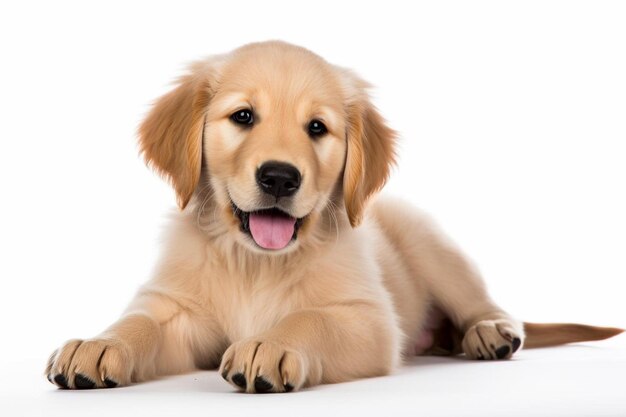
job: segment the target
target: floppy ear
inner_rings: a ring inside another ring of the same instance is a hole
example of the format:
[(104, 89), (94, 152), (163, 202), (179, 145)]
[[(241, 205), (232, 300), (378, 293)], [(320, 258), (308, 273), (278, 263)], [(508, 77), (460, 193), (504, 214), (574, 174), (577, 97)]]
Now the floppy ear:
[(177, 201), (180, 208), (184, 209), (190, 200), (199, 181), (202, 156), (202, 136), (206, 109), (212, 94), (210, 82), (213, 76), (213, 72), (207, 64), (197, 64), (192, 67), (192, 73), (179, 79), (176, 88), (157, 100), (150, 112), (139, 128), (140, 149), (148, 165), (152, 167), (172, 184), (177, 196)]
[(361, 223), (364, 207), (369, 197), (383, 187), (389, 175), (391, 166), (395, 163), (395, 153), (394, 148), (396, 136), (396, 132), (388, 127), (385, 121), (370, 101), (366, 89), (370, 85), (350, 74), (352, 79), (353, 87), (357, 89), (350, 98), (347, 107), (348, 122), (346, 135), (347, 139), (347, 153), (343, 181), (343, 188), (345, 205), (350, 223), (354, 228)]

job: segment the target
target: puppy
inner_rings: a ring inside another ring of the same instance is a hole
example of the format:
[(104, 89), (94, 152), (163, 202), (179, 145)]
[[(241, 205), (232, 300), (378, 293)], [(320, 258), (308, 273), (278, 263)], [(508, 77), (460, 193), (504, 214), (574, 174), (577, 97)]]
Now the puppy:
[(162, 257), (152, 279), (142, 287), (121, 318), (97, 337), (87, 340), (71, 340), (52, 354), (44, 374), (60, 388), (76, 389), (114, 387), (197, 369), (218, 369), (225, 380), (239, 390), (255, 393), (294, 391), (309, 386), (388, 374), (408, 355), (425, 354), (453, 355), (463, 353), (470, 359), (509, 359), (521, 346), (534, 347), (608, 338), (622, 330), (569, 324), (532, 324), (517, 322), (491, 300), (477, 271), (425, 216), (405, 203), (372, 197), (385, 183), (394, 160), (395, 135), (367, 97), (368, 84), (351, 72), (332, 65), (307, 50), (281, 42), (249, 44), (230, 53), (195, 63), (172, 91), (159, 99), (139, 129), (140, 148), (148, 164), (172, 183), (181, 211), (172, 218)]

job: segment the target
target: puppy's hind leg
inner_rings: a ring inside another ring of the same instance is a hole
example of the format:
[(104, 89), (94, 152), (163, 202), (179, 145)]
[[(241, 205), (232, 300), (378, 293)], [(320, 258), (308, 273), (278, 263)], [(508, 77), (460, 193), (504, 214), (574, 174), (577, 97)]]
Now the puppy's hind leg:
[[(508, 359), (522, 346), (524, 335), (522, 323), (514, 319), (494, 303), (488, 294), (484, 283), (479, 273), (462, 253), (438, 231), (431, 229), (426, 234), (420, 247), (419, 266), (419, 274), (426, 282), (426, 286), (438, 308), (440, 308), (451, 323), (448, 329), (440, 329), (440, 334), (450, 333), (449, 338), (459, 332), (463, 335), (461, 345), (462, 350), (469, 359)], [(453, 348), (452, 352), (457, 350), (459, 344), (450, 344)]]
[(434, 348), (444, 346), (449, 355), (461, 350), (455, 342), (457, 332), (462, 335), (461, 349), (471, 359), (504, 359), (508, 358), (523, 345), (524, 335), (522, 323), (512, 318), (492, 301), (488, 294), (481, 276), (461, 251), (438, 230), (426, 215), (407, 205), (390, 200), (380, 201), (374, 206), (376, 218), (388, 237), (397, 247), (411, 271), (412, 278), (419, 281), (420, 287), (425, 288), (434, 304), (452, 324), (447, 333), (444, 329), (439, 328), (439, 336), (449, 339), (438, 341), (435, 331)]

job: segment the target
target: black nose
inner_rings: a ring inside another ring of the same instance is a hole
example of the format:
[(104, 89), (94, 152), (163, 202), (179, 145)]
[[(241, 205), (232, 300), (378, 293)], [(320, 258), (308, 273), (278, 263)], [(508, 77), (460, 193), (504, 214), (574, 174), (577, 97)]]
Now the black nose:
[(262, 191), (276, 197), (291, 196), (297, 191), (300, 186), (301, 180), (301, 175), (297, 168), (289, 164), (280, 162), (271, 161), (265, 163), (258, 169), (256, 174), (257, 182)]

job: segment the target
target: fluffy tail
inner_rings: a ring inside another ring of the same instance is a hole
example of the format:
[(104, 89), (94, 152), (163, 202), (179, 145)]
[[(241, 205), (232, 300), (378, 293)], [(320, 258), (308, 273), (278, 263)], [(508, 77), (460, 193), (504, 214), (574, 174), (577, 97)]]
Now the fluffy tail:
[(576, 342), (589, 341), (594, 341), (606, 339), (622, 333), (624, 329), (608, 327), (599, 327), (579, 324), (559, 323), (531, 323), (523, 322), (526, 336), (524, 344), (524, 348), (536, 348), (553, 346)]

